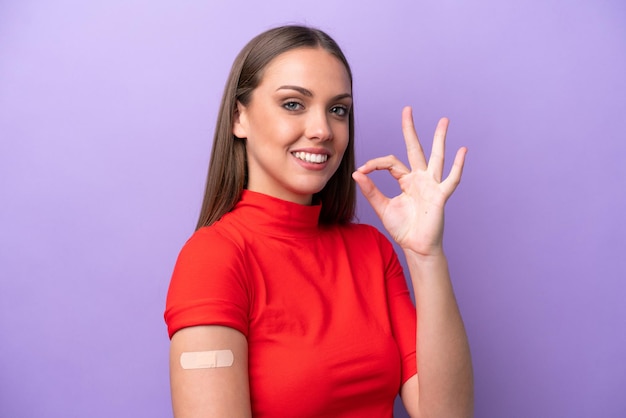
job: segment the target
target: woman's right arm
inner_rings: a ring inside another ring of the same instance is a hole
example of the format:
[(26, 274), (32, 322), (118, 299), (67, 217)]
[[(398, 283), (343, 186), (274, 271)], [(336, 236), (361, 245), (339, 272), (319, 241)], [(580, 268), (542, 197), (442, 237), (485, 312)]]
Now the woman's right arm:
[[(221, 326), (212, 325), (208, 326), (195, 326), (181, 329), (172, 336), (170, 350), (170, 373), (172, 401), (175, 418), (218, 417), (251, 417), (248, 371), (248, 349), (246, 337), (240, 332), (232, 328)], [(181, 365), (181, 354), (186, 353), (206, 352), (216, 350), (232, 350), (233, 358), (232, 365), (223, 367), (205, 368), (195, 368)]]

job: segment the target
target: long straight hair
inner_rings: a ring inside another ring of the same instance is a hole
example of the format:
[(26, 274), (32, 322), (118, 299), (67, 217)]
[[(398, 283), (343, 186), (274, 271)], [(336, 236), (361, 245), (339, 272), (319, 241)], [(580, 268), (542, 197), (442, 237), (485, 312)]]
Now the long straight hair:
[[(322, 48), (339, 59), (345, 67), (352, 87), (352, 73), (346, 58), (337, 43), (323, 31), (305, 26), (291, 25), (274, 28), (262, 33), (251, 40), (236, 57), (227, 80), (218, 115), (205, 190), (201, 211), (196, 229), (213, 224), (232, 209), (240, 199), (243, 190), (247, 185), (246, 141), (233, 135), (233, 126), (237, 103), (248, 105), (253, 91), (261, 82), (263, 71), (272, 60), (281, 54), (297, 48)], [(341, 162), (338, 168), (322, 190), (313, 196), (313, 201), (322, 203), (319, 223), (324, 224), (347, 223), (354, 218), (356, 199), (355, 186), (351, 176), (355, 168), (354, 155), (354, 106), (351, 106), (349, 114), (349, 141)]]

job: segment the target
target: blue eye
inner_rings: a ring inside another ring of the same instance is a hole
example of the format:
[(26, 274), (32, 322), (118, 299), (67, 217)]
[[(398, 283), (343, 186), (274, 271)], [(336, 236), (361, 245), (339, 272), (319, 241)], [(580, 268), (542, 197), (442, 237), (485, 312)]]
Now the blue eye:
[(302, 108), (302, 105), (299, 103), (295, 101), (291, 101), (283, 103), (283, 107), (288, 110), (290, 111), (294, 111), (299, 110)]
[(333, 106), (330, 110), (330, 111), (338, 116), (345, 116), (348, 114), (348, 110), (347, 107), (343, 106)]

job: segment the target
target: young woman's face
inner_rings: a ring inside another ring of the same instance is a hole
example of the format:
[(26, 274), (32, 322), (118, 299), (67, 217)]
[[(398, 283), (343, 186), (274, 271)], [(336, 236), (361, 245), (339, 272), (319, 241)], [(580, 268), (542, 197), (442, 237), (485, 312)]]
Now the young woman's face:
[(239, 103), (233, 130), (235, 136), (246, 139), (248, 174), (248, 189), (300, 204), (310, 204), (313, 194), (321, 191), (338, 167), (349, 141), (349, 112), (352, 105), (350, 78), (343, 64), (337, 58), (321, 48), (300, 48), (283, 53), (271, 61), (264, 70), (261, 82), (252, 93), (250, 102), (245, 106)]

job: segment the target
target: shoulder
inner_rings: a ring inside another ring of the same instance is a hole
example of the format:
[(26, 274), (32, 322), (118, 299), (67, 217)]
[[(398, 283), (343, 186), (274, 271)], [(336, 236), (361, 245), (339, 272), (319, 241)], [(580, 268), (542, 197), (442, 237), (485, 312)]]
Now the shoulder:
[(194, 250), (199, 250), (214, 247), (219, 248), (223, 246), (229, 247), (232, 246), (236, 246), (236, 239), (234, 239), (233, 234), (215, 225), (203, 227), (194, 232), (184, 244), (183, 249)]
[(352, 240), (357, 240), (366, 243), (370, 245), (375, 244), (379, 247), (382, 246), (391, 246), (391, 244), (387, 237), (375, 227), (369, 224), (355, 223), (349, 223), (340, 227), (344, 236), (348, 236)]
[(214, 224), (199, 229), (193, 233), (183, 246), (178, 256), (174, 269), (174, 277), (181, 276), (205, 276), (210, 272), (214, 275), (220, 275), (237, 272), (241, 274), (245, 269), (245, 239), (235, 230), (231, 228), (224, 228), (224, 225)]
[(218, 228), (211, 226), (200, 229), (193, 233), (181, 250), (174, 267), (167, 295), (165, 317), (171, 337), (178, 329), (196, 325), (223, 325), (232, 327), (244, 333), (247, 328), (246, 320), (251, 289), (246, 262), (245, 253), (234, 236), (225, 233)]
[(351, 223), (336, 226), (343, 240), (351, 252), (355, 252), (360, 254), (360, 258), (365, 257), (372, 257), (376, 256), (377, 258), (388, 259), (393, 256), (395, 252), (392, 244), (386, 236), (375, 227), (369, 224), (355, 223)]
[(392, 243), (385, 234), (375, 227), (368, 224), (352, 223), (342, 226), (343, 233), (351, 253), (357, 255), (359, 260), (367, 260), (368, 263), (380, 262), (385, 270), (394, 274), (402, 274), (402, 269), (395, 249)]
[(184, 244), (181, 251), (181, 256), (194, 256), (200, 254), (204, 257), (210, 254), (218, 254), (241, 253), (245, 244), (245, 240), (241, 232), (227, 222), (219, 221), (209, 226), (203, 227), (195, 231)]

